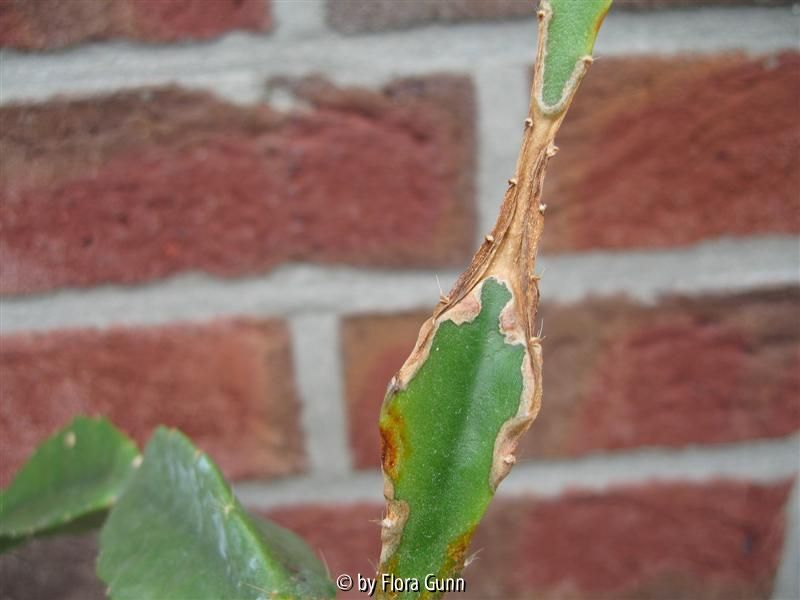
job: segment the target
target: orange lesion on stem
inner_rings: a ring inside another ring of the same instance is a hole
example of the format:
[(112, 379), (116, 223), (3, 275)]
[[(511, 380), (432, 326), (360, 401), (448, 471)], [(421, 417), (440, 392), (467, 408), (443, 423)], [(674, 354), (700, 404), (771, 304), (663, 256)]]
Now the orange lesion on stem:
[(405, 434), (405, 420), (403, 416), (397, 409), (395, 405), (388, 404), (384, 415), (381, 420), (379, 428), (382, 442), (381, 449), (381, 457), (383, 472), (393, 480), (396, 479), (400, 455), (407, 450), (407, 437)]
[[(382, 572), (393, 572), (396, 559), (393, 555), (402, 534), (402, 526), (409, 515), (409, 504), (394, 499), (394, 486), (402, 456), (409, 451), (405, 444), (405, 422), (391, 401), (408, 383), (428, 356), (432, 340), (441, 322), (448, 320), (460, 322), (469, 320), (481, 311), (475, 292), (490, 276), (509, 286), (512, 296), (500, 326), (509, 344), (523, 343), (526, 351), (522, 369), (524, 385), (517, 413), (505, 422), (495, 441), (493, 461), (488, 483), (493, 492), (515, 463), (515, 452), (519, 439), (533, 421), (541, 403), (542, 391), (542, 353), (540, 339), (534, 329), (539, 300), (539, 276), (535, 275), (536, 258), (544, 226), (545, 205), (541, 199), (547, 165), (557, 151), (554, 140), (577, 88), (591, 63), (590, 55), (579, 59), (558, 103), (547, 107), (541, 100), (547, 34), (552, 14), (547, 0), (542, 0), (539, 14), (539, 37), (536, 68), (528, 114), (523, 123), (523, 139), (515, 170), (508, 182), (497, 222), (449, 293), (441, 296), (432, 316), (423, 326), (413, 352), (396, 376), (384, 402), (384, 412), (381, 419), (382, 458), (389, 522), (383, 526)], [(449, 544), (439, 575), (450, 576), (461, 571), (472, 534), (470, 529)]]
[(445, 560), (442, 568), (438, 574), (439, 578), (447, 578), (456, 575), (463, 567), (472, 537), (474, 533), (475, 527), (473, 527), (468, 530), (454, 539), (447, 547), (446, 552)]

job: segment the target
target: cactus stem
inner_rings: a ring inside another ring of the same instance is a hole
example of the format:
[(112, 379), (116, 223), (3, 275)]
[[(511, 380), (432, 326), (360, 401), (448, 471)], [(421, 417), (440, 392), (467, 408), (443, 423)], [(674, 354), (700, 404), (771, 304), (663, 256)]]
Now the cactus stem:
[[(537, 14), (540, 20), (537, 62), (534, 85), (534, 95), (540, 114), (556, 120), (562, 118), (580, 82), (594, 59), (589, 53), (578, 57), (574, 65), (571, 75), (562, 84), (559, 77), (555, 80), (559, 85), (558, 89), (548, 88), (550, 92), (558, 91), (557, 97), (548, 92), (546, 101), (544, 91), (546, 74), (545, 67), (551, 64), (546, 58), (550, 47), (548, 40), (553, 13), (550, 0), (541, 0), (541, 9)], [(596, 35), (612, 0), (608, 0), (604, 9), (596, 12), (589, 10), (586, 14), (596, 20), (590, 25), (594, 35), (589, 37), (588, 44), (584, 51), (591, 51)], [(578, 29), (585, 24), (579, 22)]]
[(242, 584), (253, 589), (260, 592), (268, 594), (271, 598), (276, 596), (278, 590), (274, 590), (271, 592), (263, 588), (257, 586), (248, 582), (239, 582), (240, 587)]
[[(535, 332), (540, 276), (535, 273), (536, 257), (543, 229), (546, 205), (542, 200), (543, 181), (548, 162), (559, 151), (553, 141), (581, 79), (592, 62), (588, 56), (610, 0), (595, 0), (572, 4), (567, 0), (541, 0), (537, 60), (530, 105), (516, 167), (505, 191), (498, 220), (448, 294), (442, 293), (432, 316), (423, 325), (413, 351), (395, 376), (402, 388), (393, 379), (381, 410), (382, 464), (387, 512), (381, 532), (382, 548), (378, 572), (404, 576), (434, 571), (447, 578), (464, 567), (466, 552), (473, 531), (497, 487), (513, 468), (518, 441), (537, 415), (542, 397), (542, 335)], [(468, 384), (478, 386), (479, 393), (461, 389)], [(552, 49), (547, 40), (551, 26), (554, 31)], [(491, 372), (495, 379), (482, 377), (483, 372)], [(549, 75), (545, 94), (545, 69)], [(430, 425), (435, 414), (437, 425)]]

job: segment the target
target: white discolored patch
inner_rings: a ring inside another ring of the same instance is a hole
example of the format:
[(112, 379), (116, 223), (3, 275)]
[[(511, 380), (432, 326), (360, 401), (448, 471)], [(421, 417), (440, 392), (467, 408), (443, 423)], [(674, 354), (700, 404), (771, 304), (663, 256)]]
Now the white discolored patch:
[(407, 502), (400, 500), (387, 500), (387, 513), (385, 517), (382, 521), (381, 538), (382, 546), (380, 558), (380, 562), (382, 566), (392, 556), (400, 542), (405, 524), (409, 515), (409, 506)]
[(542, 390), (541, 367), (542, 363), (541, 348), (538, 338), (532, 338), (526, 346), (526, 350), (521, 367), (523, 386), (517, 413), (502, 425), (494, 444), (492, 468), (490, 474), (490, 487), (494, 492), (502, 480), (507, 476), (516, 461), (514, 455), (520, 438), (528, 429), (538, 413), (541, 402)]

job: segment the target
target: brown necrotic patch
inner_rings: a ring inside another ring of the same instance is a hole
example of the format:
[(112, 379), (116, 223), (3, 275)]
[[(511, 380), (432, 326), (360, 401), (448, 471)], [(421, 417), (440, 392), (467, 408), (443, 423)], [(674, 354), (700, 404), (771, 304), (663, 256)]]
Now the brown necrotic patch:
[(393, 480), (397, 479), (400, 454), (407, 454), (408, 450), (405, 419), (394, 404), (389, 403), (381, 420), (380, 424), (381, 446), (381, 459), (383, 472)]
[(438, 578), (442, 579), (458, 575), (463, 569), (466, 556), (475, 528), (473, 526), (457, 537), (447, 546), (444, 563), (438, 574)]

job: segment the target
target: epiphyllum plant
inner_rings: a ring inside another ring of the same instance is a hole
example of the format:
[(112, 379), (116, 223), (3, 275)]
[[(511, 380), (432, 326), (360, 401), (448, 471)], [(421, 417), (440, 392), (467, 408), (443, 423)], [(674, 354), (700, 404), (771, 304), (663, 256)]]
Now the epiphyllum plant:
[[(462, 572), (470, 539), (498, 485), (513, 466), (515, 446), (538, 412), (542, 393), (541, 342), (534, 329), (539, 294), (534, 262), (543, 227), (542, 183), (548, 161), (558, 151), (553, 140), (577, 88), (591, 61), (591, 49), (611, 0), (542, 0), (539, 10), (539, 44), (530, 111), (524, 122), (524, 137), (514, 176), (510, 179), (497, 223), (449, 294), (443, 298), (422, 328), (414, 351), (390, 383), (380, 416), (386, 516), (383, 522), (379, 575), (420, 582), (404, 591), (376, 586), (382, 597), (440, 597), (442, 592), (425, 590), (421, 583), (429, 573), (442, 580)], [(244, 511), (213, 462), (178, 432), (159, 428), (140, 455), (135, 444), (104, 420), (78, 418), (43, 443), (0, 496), (0, 552), (34, 537), (84, 530), (102, 524), (97, 572), (114, 599), (206, 598), (330, 598), (336, 593), (328, 573), (305, 543), (292, 533)]]
[(414, 350), (390, 383), (381, 412), (382, 462), (387, 510), (383, 525), (379, 572), (419, 581), (432, 572), (443, 580), (463, 571), (469, 541), (497, 488), (516, 461), (514, 453), (521, 435), (529, 428), (540, 407), (542, 392), (542, 350), (535, 323), (539, 294), (535, 263), (546, 207), (541, 198), (546, 165), (558, 150), (553, 141), (579, 84), (592, 61), (591, 53), (598, 30), (612, 0), (543, 0), (539, 9), (539, 44), (529, 113), (524, 122), (524, 137), (514, 175), (509, 181), (497, 223), (449, 294), (441, 298), (431, 318), (422, 327)]

